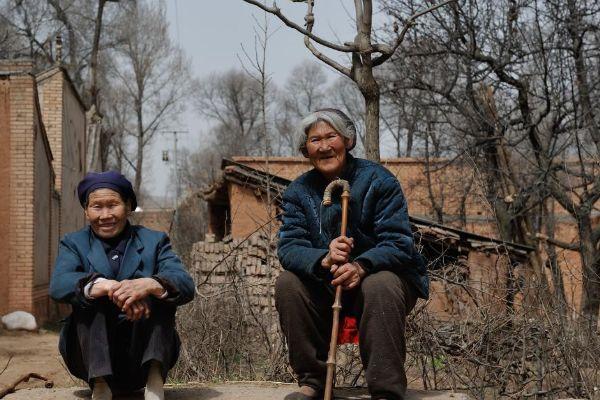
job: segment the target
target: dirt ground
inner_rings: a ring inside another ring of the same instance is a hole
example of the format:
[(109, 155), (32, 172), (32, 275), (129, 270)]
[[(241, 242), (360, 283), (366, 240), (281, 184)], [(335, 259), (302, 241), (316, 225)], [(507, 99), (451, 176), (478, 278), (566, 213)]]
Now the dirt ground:
[[(23, 375), (33, 372), (43, 375), (54, 382), (56, 387), (82, 386), (83, 382), (71, 376), (64, 366), (58, 351), (58, 334), (42, 330), (38, 333), (25, 332), (21, 331), (13, 332), (0, 329), (0, 389), (10, 384)], [(44, 387), (43, 382), (35, 380), (20, 384), (18, 388), (29, 388)]]
[[(209, 385), (192, 385), (170, 386), (166, 388), (165, 396), (166, 400), (280, 400), (297, 388), (292, 384), (282, 384), (259, 382), (238, 382), (232, 383)], [(72, 400), (89, 399), (90, 391), (82, 388), (60, 388), (56, 389), (30, 389), (20, 390), (3, 398), (7, 400), (30, 400), (34, 399), (47, 400)], [(409, 391), (407, 400), (469, 400), (466, 395), (455, 393), (441, 392)], [(349, 389), (336, 389), (334, 395), (336, 400), (365, 400), (370, 399), (365, 390)], [(143, 391), (135, 395), (124, 397), (118, 397), (119, 400), (143, 400)]]
[[(44, 376), (54, 382), (54, 388), (48, 389), (44, 387), (44, 382), (36, 380), (19, 384), (16, 392), (5, 396), (4, 400), (68, 400), (89, 399), (90, 391), (83, 382), (71, 376), (64, 366), (58, 351), (58, 334), (42, 330), (38, 333), (20, 332), (10, 332), (0, 329), (0, 391), (23, 375), (34, 372)], [(193, 384), (172, 386), (168, 385), (166, 389), (166, 400), (271, 400), (280, 399), (297, 388), (295, 384), (289, 384), (262, 382), (227, 382), (229, 383), (207, 385)], [(461, 393), (417, 391), (413, 390), (408, 393), (408, 399), (447, 400), (465, 400), (469, 398)], [(335, 392), (336, 399), (360, 400), (370, 398), (364, 389), (340, 389)], [(119, 398), (123, 400), (143, 399), (143, 392), (131, 396)]]

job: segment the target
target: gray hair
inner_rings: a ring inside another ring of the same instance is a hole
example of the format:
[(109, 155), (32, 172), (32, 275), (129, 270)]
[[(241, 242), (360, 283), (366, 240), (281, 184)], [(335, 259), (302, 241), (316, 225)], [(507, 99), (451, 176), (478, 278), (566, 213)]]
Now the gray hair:
[(306, 144), (308, 139), (308, 131), (319, 122), (326, 122), (337, 132), (345, 138), (350, 140), (351, 144), (348, 150), (352, 150), (356, 144), (356, 137), (357, 133), (355, 124), (345, 113), (340, 110), (332, 108), (325, 108), (313, 112), (301, 120), (298, 132), (299, 141), (298, 144), (298, 148), (306, 158), (307, 156)]

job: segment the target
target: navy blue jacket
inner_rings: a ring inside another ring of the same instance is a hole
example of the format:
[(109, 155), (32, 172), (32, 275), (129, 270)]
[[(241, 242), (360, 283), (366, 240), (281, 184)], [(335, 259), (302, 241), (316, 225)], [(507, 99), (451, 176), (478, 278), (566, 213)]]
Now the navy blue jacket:
[[(347, 236), (354, 238), (354, 247), (351, 253), (351, 260), (359, 261), (369, 274), (384, 270), (392, 271), (408, 279), (417, 290), (419, 297), (428, 298), (429, 283), (424, 260), (416, 249), (408, 218), (407, 204), (399, 182), (391, 172), (379, 164), (367, 160), (355, 158), (347, 153), (347, 164), (340, 178), (349, 181), (351, 192), (349, 206)], [(282, 224), (279, 231), (278, 256), (283, 268), (309, 279), (323, 279), (321, 261), (328, 252), (329, 243), (339, 235), (341, 219), (340, 197), (338, 192), (333, 196), (334, 204), (328, 207), (321, 206), (324, 190), (328, 183), (318, 171), (313, 169), (294, 180), (283, 194), (282, 209), (280, 220)]]
[(85, 308), (93, 306), (93, 301), (87, 300), (83, 294), (83, 285), (95, 277), (100, 276), (119, 281), (147, 277), (155, 277), (169, 292), (169, 296), (161, 301), (179, 305), (192, 301), (195, 291), (195, 285), (178, 256), (173, 252), (168, 236), (164, 233), (148, 229), (141, 226), (131, 226), (132, 233), (127, 245), (120, 268), (116, 277), (111, 267), (101, 241), (93, 233), (89, 226), (76, 232), (67, 234), (61, 241), (50, 284), (50, 296), (57, 301), (67, 302), (73, 305)]

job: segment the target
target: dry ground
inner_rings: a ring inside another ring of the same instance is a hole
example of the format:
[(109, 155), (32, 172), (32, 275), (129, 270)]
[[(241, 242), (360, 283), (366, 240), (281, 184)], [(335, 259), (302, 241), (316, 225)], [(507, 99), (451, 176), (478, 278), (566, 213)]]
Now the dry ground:
[[(45, 389), (43, 382), (34, 380), (19, 385), (15, 393), (7, 395), (4, 400), (68, 400), (89, 399), (90, 393), (83, 382), (70, 376), (63, 364), (57, 348), (58, 337), (56, 333), (44, 331), (38, 333), (0, 331), (0, 390), (22, 375), (32, 372), (40, 374), (54, 381), (55, 385), (54, 389)], [(168, 386), (166, 392), (166, 400), (270, 400), (281, 399), (287, 394), (295, 390), (297, 385), (262, 382), (238, 382), (232, 383), (205, 385), (193, 384)], [(457, 393), (414, 391), (409, 392), (409, 399), (446, 400), (459, 400), (468, 399), (465, 395)], [(370, 399), (365, 390), (337, 390), (336, 399)], [(143, 399), (143, 393), (121, 399)]]
[[(0, 376), (0, 388), (10, 384), (24, 374), (34, 372), (42, 375), (55, 382), (55, 386), (62, 387), (80, 386), (82, 382), (71, 376), (64, 366), (58, 351), (58, 334), (42, 330), (38, 333), (22, 332), (11, 332), (4, 330), (0, 330)], [(22, 383), (18, 388), (27, 388), (44, 387), (43, 382), (33, 380), (28, 383)]]
[[(291, 384), (281, 384), (258, 382), (238, 382), (232, 383), (209, 385), (196, 385), (168, 386), (166, 392), (166, 400), (281, 400), (287, 394), (295, 390), (296, 386)], [(86, 389), (76, 388), (60, 388), (56, 389), (30, 389), (20, 390), (13, 394), (8, 395), (4, 400), (30, 400), (34, 399), (47, 400), (74, 400), (89, 399), (90, 391)], [(469, 398), (463, 394), (442, 392), (409, 391), (408, 400), (424, 399), (429, 400), (466, 400)], [(370, 398), (364, 390), (350, 389), (352, 390), (336, 390), (334, 399), (343, 400), (366, 400)], [(141, 392), (133, 396), (119, 397), (120, 400), (143, 400), (143, 393)]]

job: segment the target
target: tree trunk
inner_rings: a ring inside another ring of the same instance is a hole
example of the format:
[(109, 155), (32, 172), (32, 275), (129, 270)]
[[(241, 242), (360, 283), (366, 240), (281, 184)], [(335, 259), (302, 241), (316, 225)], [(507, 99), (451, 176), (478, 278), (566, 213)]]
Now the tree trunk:
[(365, 123), (365, 152), (366, 158), (372, 161), (380, 162), (379, 139), (379, 124), (380, 102), (380, 91), (379, 86), (373, 75), (372, 67), (367, 65), (360, 65), (354, 68), (353, 78), (365, 100), (365, 110), (366, 114)]
[[(559, 263), (555, 245), (548, 243), (547, 251), (548, 255), (548, 261), (552, 274), (552, 279), (555, 296), (560, 307), (561, 314), (564, 314), (567, 304), (567, 300), (564, 288), (564, 282), (561, 269)], [(554, 239), (554, 235), (556, 230), (556, 223), (555, 202), (546, 200), (548, 201), (544, 201), (543, 208), (544, 222), (546, 233), (550, 238)]]
[(380, 161), (379, 141), (379, 94), (378, 91), (376, 95), (367, 97), (365, 94), (366, 118), (365, 124), (366, 130), (365, 150), (366, 158), (373, 161), (378, 162)]
[(134, 186), (134, 192), (139, 196), (142, 179), (143, 153), (144, 143), (144, 134), (142, 108), (141, 102), (142, 96), (140, 96), (136, 102), (137, 129), (137, 151), (136, 166)]
[(95, 22), (93, 41), (90, 58), (90, 84), (88, 94), (89, 109), (88, 114), (89, 134), (87, 139), (92, 145), (92, 150), (90, 153), (89, 168), (92, 170), (103, 170), (107, 167), (102, 161), (103, 146), (102, 139), (102, 130), (101, 126), (102, 122), (101, 115), (98, 109), (98, 90), (97, 86), (98, 58), (100, 38), (101, 32), (103, 11), (106, 0), (98, 0), (97, 14)]
[(580, 215), (578, 218), (578, 228), (580, 240), (580, 250), (582, 265), (583, 284), (582, 301), (582, 312), (588, 321), (589, 327), (594, 333), (598, 325), (598, 314), (600, 310), (600, 282), (599, 275), (600, 271), (598, 259), (600, 255), (595, 249), (596, 247), (593, 242), (591, 221), (588, 215)]
[(97, 84), (98, 62), (98, 57), (103, 14), (104, 6), (106, 0), (99, 0), (98, 4), (97, 13), (94, 30), (93, 42), (90, 59), (90, 88), (89, 93), (90, 99), (90, 104), (98, 108), (97, 99), (98, 91)]

